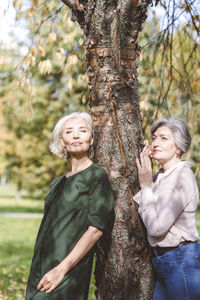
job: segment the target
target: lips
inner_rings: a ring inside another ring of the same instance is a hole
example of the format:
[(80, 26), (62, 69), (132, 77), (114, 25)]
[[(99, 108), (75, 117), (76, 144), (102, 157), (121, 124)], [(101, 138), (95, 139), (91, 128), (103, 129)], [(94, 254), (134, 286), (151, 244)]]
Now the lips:
[(157, 154), (161, 152), (160, 150), (153, 150), (153, 155)]
[(78, 146), (82, 144), (81, 142), (73, 142), (72, 145), (74, 146)]
[(162, 150), (157, 149), (153, 149), (153, 152), (160, 152)]

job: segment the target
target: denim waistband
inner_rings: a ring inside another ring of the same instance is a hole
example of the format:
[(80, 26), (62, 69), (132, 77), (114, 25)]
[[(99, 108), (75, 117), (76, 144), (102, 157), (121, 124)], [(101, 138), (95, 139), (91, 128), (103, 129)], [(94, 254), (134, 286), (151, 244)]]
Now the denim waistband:
[(178, 246), (174, 247), (158, 247), (152, 248), (152, 256), (161, 256), (166, 253), (172, 251), (180, 250), (182, 252), (195, 251), (193, 250), (199, 249), (200, 245), (197, 241), (193, 242), (191, 241), (187, 241), (185, 242), (181, 242)]

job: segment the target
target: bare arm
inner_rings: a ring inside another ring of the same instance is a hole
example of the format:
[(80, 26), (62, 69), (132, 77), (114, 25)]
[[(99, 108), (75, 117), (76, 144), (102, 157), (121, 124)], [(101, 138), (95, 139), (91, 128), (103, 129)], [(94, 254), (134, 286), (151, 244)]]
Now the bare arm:
[(49, 293), (53, 291), (60, 283), (64, 278), (65, 275), (83, 258), (94, 245), (102, 235), (104, 233), (96, 227), (90, 226), (89, 225), (88, 229), (83, 235), (69, 254), (64, 259), (64, 260), (60, 262), (61, 263), (45, 274), (40, 281), (37, 287), (39, 289), (44, 292)]

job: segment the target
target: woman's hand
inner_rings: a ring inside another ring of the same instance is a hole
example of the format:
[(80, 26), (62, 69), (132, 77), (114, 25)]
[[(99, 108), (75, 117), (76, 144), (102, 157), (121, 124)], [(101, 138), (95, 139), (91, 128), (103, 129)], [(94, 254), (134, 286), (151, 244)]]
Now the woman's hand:
[(65, 273), (60, 270), (59, 265), (52, 269), (43, 276), (38, 285), (37, 288), (38, 289), (43, 292), (49, 293), (53, 291), (61, 282), (64, 279)]
[(149, 146), (145, 145), (142, 152), (140, 154), (140, 162), (138, 158), (136, 158), (136, 162), (138, 170), (138, 174), (140, 186), (142, 188), (148, 187), (152, 187), (152, 171), (151, 162), (150, 158), (152, 153), (151, 149)]
[(147, 145), (145, 141), (144, 143), (144, 149), (143, 147), (142, 153), (147, 155), (151, 158), (152, 158), (152, 154), (153, 155), (151, 146)]

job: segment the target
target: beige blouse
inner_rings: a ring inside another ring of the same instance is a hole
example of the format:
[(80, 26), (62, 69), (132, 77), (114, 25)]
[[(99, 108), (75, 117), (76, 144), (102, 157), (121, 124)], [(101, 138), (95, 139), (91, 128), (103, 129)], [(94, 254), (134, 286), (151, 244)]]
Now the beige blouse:
[(169, 247), (176, 246), (181, 242), (186, 240), (189, 241), (197, 241), (199, 238), (195, 223), (195, 215), (199, 198), (198, 188), (195, 177), (191, 169), (191, 163), (187, 161), (181, 161), (174, 166), (163, 173), (162, 170), (153, 176), (153, 181), (152, 188), (144, 188), (137, 193), (133, 198), (139, 205), (139, 213), (147, 229), (148, 240), (150, 245), (153, 247)]

